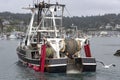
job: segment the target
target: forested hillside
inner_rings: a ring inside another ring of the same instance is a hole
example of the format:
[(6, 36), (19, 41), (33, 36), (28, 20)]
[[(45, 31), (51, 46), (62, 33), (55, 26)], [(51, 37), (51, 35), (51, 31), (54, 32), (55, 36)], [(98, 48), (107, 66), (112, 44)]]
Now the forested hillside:
[[(120, 25), (120, 14), (104, 14), (106, 15), (91, 16), (84, 16), (80, 17), (76, 16), (70, 17), (64, 17), (63, 20), (63, 27), (64, 25), (67, 29), (68, 28), (73, 24), (79, 27), (77, 28), (79, 29), (84, 29), (82, 30), (91, 29), (99, 29), (101, 25), (102, 27), (103, 25), (103, 27), (107, 25), (108, 24), (109, 24), (114, 27), (116, 24)], [(30, 15), (32, 14), (22, 14), (18, 13), (14, 14), (16, 13), (5, 12), (1, 12), (0, 15), (1, 22), (4, 18), (4, 20), (8, 20), (11, 24), (14, 24), (12, 25), (19, 23), (21, 21), (23, 21), (25, 25), (28, 24), (28, 23), (30, 19)]]

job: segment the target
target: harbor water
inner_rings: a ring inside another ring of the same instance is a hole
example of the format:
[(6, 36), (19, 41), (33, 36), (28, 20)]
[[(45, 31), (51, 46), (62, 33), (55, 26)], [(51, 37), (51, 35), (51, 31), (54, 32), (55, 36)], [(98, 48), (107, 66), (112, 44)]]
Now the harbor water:
[[(19, 40), (0, 40), (0, 80), (120, 80), (120, 57), (117, 57), (113, 55), (116, 51), (116, 50), (120, 49), (120, 38), (116, 37), (95, 37), (90, 39), (90, 45), (92, 56), (96, 58), (97, 61), (101, 61), (108, 65), (112, 63), (116, 65), (115, 67), (111, 67), (108, 69), (103, 68), (103, 65), (99, 63), (97, 63), (97, 65), (96, 72), (88, 72), (79, 74), (75, 74), (57, 73), (42, 73), (36, 72), (27, 67), (23, 66), (20, 64), (18, 64), (18, 58), (16, 52), (16, 48), (19, 42)], [(81, 54), (82, 56), (84, 55), (84, 51), (83, 50)]]

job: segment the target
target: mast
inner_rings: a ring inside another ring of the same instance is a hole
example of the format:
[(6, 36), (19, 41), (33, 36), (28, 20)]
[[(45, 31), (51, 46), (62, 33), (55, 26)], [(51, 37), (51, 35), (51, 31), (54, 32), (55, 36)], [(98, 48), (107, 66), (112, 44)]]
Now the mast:
[[(61, 4), (57, 4), (59, 3), (57, 1), (56, 4), (50, 4), (50, 0), (48, 0), (48, 3), (46, 3), (43, 1), (39, 3), (35, 4), (35, 8), (39, 9), (38, 10), (37, 14), (38, 12), (37, 19), (37, 24), (39, 28), (40, 31), (42, 26), (43, 28), (47, 27), (50, 27), (50, 24), (54, 29), (54, 33), (56, 38), (58, 36), (57, 31), (57, 26), (63, 27), (62, 26), (62, 20), (63, 14), (64, 9), (63, 9), (65, 5)], [(51, 23), (48, 25), (45, 24), (49, 22), (46, 21), (50, 21), (51, 19)], [(59, 14), (62, 14), (62, 15), (57, 16), (59, 15), (55, 15), (59, 12), (62, 12)], [(60, 24), (59, 24), (55, 21), (60, 20)]]
[(26, 35), (27, 44), (26, 44), (27, 46), (30, 42), (30, 39), (32, 31), (33, 24), (35, 13), (34, 9), (31, 9), (32, 13), (31, 21), (30, 21), (28, 30), (27, 31), (27, 37)]
[[(40, 2), (37, 0), (37, 5), (36, 3), (35, 8), (39, 8), (38, 9), (37, 21), (37, 25), (39, 25), (42, 19), (42, 12), (44, 5), (44, 1), (42, 2)], [(38, 40), (37, 41), (38, 43), (41, 42), (41, 38), (40, 40), (41, 36), (41, 33), (39, 31), (37, 35)], [(41, 29), (40, 25), (39, 28), (40, 29)]]
[[(38, 26), (40, 21), (41, 21), (42, 9), (44, 5), (44, 1), (42, 2), (41, 2), (37, 4), (38, 6), (38, 22), (37, 20), (38, 24), (37, 22)], [(36, 7), (37, 7), (37, 6), (36, 5)]]

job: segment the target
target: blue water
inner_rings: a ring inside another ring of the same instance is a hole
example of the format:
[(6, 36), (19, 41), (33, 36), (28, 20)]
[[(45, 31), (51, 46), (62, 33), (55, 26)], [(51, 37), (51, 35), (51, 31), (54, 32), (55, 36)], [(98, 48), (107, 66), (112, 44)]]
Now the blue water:
[[(116, 51), (118, 49), (120, 49), (120, 38), (114, 37), (108, 37), (100, 38), (95, 37), (97, 38), (91, 38), (90, 40), (91, 50), (92, 56), (96, 58), (96, 60), (104, 62), (105, 64), (109, 64), (113, 63), (117, 66), (116, 67), (112, 67), (108, 69), (104, 69), (100, 63), (97, 63), (97, 67), (96, 72), (90, 73), (75, 74), (71, 74), (59, 73), (60, 74), (54, 73), (42, 73), (36, 72), (32, 70), (29, 68), (22, 66), (21, 65), (17, 63), (18, 59), (17, 55), (16, 54), (16, 48), (19, 42), (19, 40), (0, 40), (0, 80), (120, 80), (120, 57), (117, 57), (113, 55)], [(83, 52), (82, 54), (84, 54)]]

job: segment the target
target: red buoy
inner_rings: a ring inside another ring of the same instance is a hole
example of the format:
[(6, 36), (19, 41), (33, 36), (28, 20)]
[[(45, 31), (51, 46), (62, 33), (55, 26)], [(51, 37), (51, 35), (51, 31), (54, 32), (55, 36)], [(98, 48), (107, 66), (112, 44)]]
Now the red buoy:
[(42, 45), (41, 49), (42, 47), (41, 52), (40, 66), (40, 72), (44, 72), (45, 61), (46, 53), (46, 45), (44, 45), (46, 44)]
[(40, 71), (40, 67), (35, 65), (33, 66), (33, 70), (38, 71), (36, 72)]
[(91, 57), (91, 53), (90, 49), (89, 42), (86, 44), (85, 44), (84, 48), (86, 56), (87, 57)]
[(31, 68), (33, 67), (33, 65), (29, 63), (28, 62), (28, 67)]

